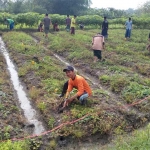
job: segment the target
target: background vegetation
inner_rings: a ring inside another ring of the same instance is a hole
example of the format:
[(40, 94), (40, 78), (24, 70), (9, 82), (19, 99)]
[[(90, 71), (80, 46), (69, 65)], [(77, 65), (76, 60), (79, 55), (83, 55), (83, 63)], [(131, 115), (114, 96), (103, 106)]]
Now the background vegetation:
[[(0, 0), (0, 24), (4, 24), (4, 18), (13, 18), (16, 26), (25, 27), (35, 27), (43, 18), (45, 13), (49, 13), (53, 23), (56, 20), (60, 25), (64, 25), (65, 23), (66, 14), (78, 14), (77, 23), (83, 22), (86, 26), (96, 28), (95, 30), (83, 31), (77, 31), (77, 35), (72, 36), (64, 31), (52, 34), (51, 35), (46, 42), (42, 33), (32, 33), (32, 35), (41, 41), (38, 44), (27, 34), (20, 32), (13, 32), (3, 33), (3, 38), (10, 52), (13, 59), (18, 66), (19, 75), (26, 84), (29, 85), (29, 94), (36, 106), (44, 116), (44, 120), (49, 128), (50, 129), (58, 125), (58, 119), (56, 115), (54, 115), (54, 108), (56, 108), (60, 101), (57, 100), (57, 96), (60, 92), (65, 77), (61, 73), (61, 65), (52, 57), (48, 57), (53, 52), (57, 53), (66, 58), (67, 61), (71, 62), (80, 68), (93, 60), (92, 52), (88, 50), (91, 45), (91, 38), (98, 30), (103, 20), (103, 16), (108, 16), (110, 26), (111, 25), (122, 27), (129, 16), (132, 16), (135, 28), (146, 28), (148, 29), (137, 30), (139, 29), (134, 30), (130, 42), (124, 41), (123, 42), (124, 30), (120, 29), (109, 31), (109, 39), (106, 43), (106, 49), (108, 50), (103, 52), (103, 56), (107, 60), (101, 64), (97, 64), (96, 66), (92, 63), (89, 64), (91, 75), (97, 75), (99, 80), (106, 91), (93, 89), (94, 96), (90, 100), (90, 106), (84, 108), (76, 103), (69, 108), (70, 110), (67, 115), (61, 114), (60, 117), (62, 122), (70, 121), (81, 117), (88, 113), (92, 114), (91, 116), (86, 118), (82, 121), (72, 126), (65, 127), (58, 131), (56, 135), (61, 135), (66, 136), (73, 135), (73, 137), (80, 139), (88, 135), (92, 135), (98, 132), (103, 135), (120, 134), (136, 129), (150, 121), (149, 112), (149, 100), (145, 103), (134, 106), (132, 110), (128, 112), (123, 112), (123, 110), (111, 112), (107, 111), (104, 109), (113, 104), (118, 105), (135, 103), (137, 99), (141, 99), (150, 95), (149, 85), (150, 87), (150, 68), (149, 53), (146, 49), (147, 39), (149, 30), (150, 18), (150, 0), (136, 10), (131, 9), (125, 10), (117, 10), (113, 8), (101, 9), (89, 8), (91, 1), (87, 0), (45, 0), (41, 1), (37, 0), (19, 0), (13, 1), (9, 0)], [(145, 132), (141, 132), (134, 134), (135, 137), (125, 141), (121, 137), (116, 143), (115, 150), (145, 149), (149, 150), (149, 125)], [(12, 148), (18, 150), (16, 147), (22, 147), (19, 149), (28, 149), (29, 144), (22, 142), (11, 144), (13, 143), (9, 141), (5, 143), (0, 143), (0, 148)], [(40, 77), (39, 87), (33, 88), (35, 85), (27, 79), (31, 72), (34, 72), (34, 77)], [(118, 96), (118, 99), (121, 97), (121, 102), (114, 98), (112, 101), (107, 93), (107, 90)], [(32, 63), (32, 56), (35, 55), (40, 58), (40, 64)], [(4, 134), (7, 136), (2, 139), (9, 139), (8, 134)], [(106, 106), (101, 106), (105, 102), (109, 103)], [(47, 52), (43, 47), (43, 45), (47, 47)], [(51, 145), (55, 145), (55, 142), (51, 141)], [(71, 43), (75, 40), (75, 44)], [(99, 101), (97, 101), (97, 97), (99, 97)], [(100, 73), (96, 70), (101, 70)], [(101, 113), (98, 116), (97, 112)], [(57, 82), (61, 80), (63, 82)]]

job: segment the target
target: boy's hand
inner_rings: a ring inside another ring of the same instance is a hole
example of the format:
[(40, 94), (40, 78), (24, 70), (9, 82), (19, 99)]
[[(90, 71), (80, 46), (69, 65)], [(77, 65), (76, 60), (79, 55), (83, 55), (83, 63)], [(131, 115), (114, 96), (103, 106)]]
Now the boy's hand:
[(68, 100), (65, 100), (63, 107), (64, 109), (67, 105), (68, 107)]

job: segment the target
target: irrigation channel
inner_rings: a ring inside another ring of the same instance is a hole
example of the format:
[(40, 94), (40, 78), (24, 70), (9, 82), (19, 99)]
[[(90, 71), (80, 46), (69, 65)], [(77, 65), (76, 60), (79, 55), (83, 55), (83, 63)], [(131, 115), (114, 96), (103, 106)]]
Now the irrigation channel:
[(38, 116), (36, 111), (31, 105), (30, 100), (29, 100), (25, 91), (23, 87), (23, 86), (19, 80), (18, 74), (13, 63), (10, 58), (4, 43), (2, 40), (1, 36), (0, 39), (0, 52), (4, 55), (5, 61), (6, 59), (8, 69), (10, 74), (11, 80), (14, 87), (14, 89), (16, 92), (20, 105), (20, 106), (24, 112), (24, 115), (27, 120), (27, 121), (29, 124), (33, 124), (34, 125), (33, 134), (39, 134), (45, 131), (45, 129), (41, 121), (38, 120)]

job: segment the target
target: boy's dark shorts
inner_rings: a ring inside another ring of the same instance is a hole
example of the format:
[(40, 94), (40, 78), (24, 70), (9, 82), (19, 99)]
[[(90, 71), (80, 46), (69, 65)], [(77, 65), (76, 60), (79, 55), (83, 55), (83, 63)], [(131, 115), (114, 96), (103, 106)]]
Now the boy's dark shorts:
[(95, 56), (99, 59), (101, 59), (101, 50), (94, 50), (93, 48), (93, 52), (94, 56)]

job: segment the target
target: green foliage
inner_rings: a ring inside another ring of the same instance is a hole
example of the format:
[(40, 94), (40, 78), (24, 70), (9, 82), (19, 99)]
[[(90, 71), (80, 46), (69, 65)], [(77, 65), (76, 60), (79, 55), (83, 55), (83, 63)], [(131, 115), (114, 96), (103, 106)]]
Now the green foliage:
[(110, 86), (112, 91), (118, 93), (116, 92), (120, 92), (123, 90), (121, 89), (125, 89), (124, 88), (129, 82), (127, 78), (119, 75), (115, 75), (117, 76), (113, 76), (111, 80)]
[(50, 148), (50, 150), (54, 150), (56, 148), (57, 144), (55, 140), (51, 140), (49, 144)]
[(37, 13), (29, 13), (31, 12), (27, 13), (18, 14), (15, 21), (16, 21), (15, 24), (21, 24), (22, 27), (23, 25), (24, 24), (27, 26), (31, 26), (38, 25), (38, 23), (40, 19), (40, 15)]
[(44, 111), (46, 108), (46, 103), (44, 102), (40, 102), (39, 104), (38, 102), (37, 108), (38, 106), (39, 110)]
[(129, 136), (128, 134), (127, 137), (119, 136), (115, 142), (115, 146), (107, 149), (110, 150), (137, 150), (135, 149), (140, 150), (149, 150), (150, 144), (150, 126), (149, 124), (146, 128), (146, 129), (138, 131), (136, 131)]
[(150, 95), (150, 88), (147, 86), (141, 85), (135, 82), (130, 82), (130, 83), (122, 92), (122, 94), (124, 98), (127, 102), (132, 102), (136, 99), (138, 98), (139, 99), (144, 98), (146, 96)]
[[(41, 21), (42, 21), (45, 15), (40, 13), (45, 10), (39, 10), (39, 13), (30, 12), (24, 13), (20, 13), (16, 15), (11, 14), (7, 13), (0, 13), (0, 23), (4, 24), (4, 18), (10, 18), (14, 20), (15, 21), (15, 25), (19, 24), (22, 28), (23, 26), (24, 25), (29, 26), (31, 27), (36, 25), (37, 26), (40, 20)], [(103, 16), (95, 15), (86, 15), (82, 16), (77, 16), (77, 24), (80, 24), (78, 23), (83, 22), (84, 25), (93, 25), (98, 27), (98, 29), (100, 25), (101, 26), (103, 20)], [(150, 20), (149, 16), (148, 18), (142, 17), (136, 17), (132, 18), (134, 26), (138, 28), (148, 28), (149, 26)], [(57, 21), (59, 25), (65, 25), (65, 23), (66, 15), (52, 14), (49, 15), (52, 21), (53, 22)], [(108, 20), (110, 25), (115, 25), (117, 24), (124, 25), (127, 18), (122, 17), (120, 18), (112, 19)], [(72, 17), (73, 16), (69, 17), (72, 18)]]
[(17, 150), (30, 150), (28, 143), (28, 141), (14, 142), (13, 142), (9, 140), (6, 142), (1, 142), (0, 145), (0, 150), (14, 150), (12, 149)]
[(55, 119), (56, 118), (52, 117), (49, 119), (48, 125), (50, 128), (50, 129), (54, 127)]
[(102, 84), (109, 84), (109, 83), (111, 79), (109, 78), (111, 77), (107, 75), (103, 75), (99, 77), (100, 80)]

